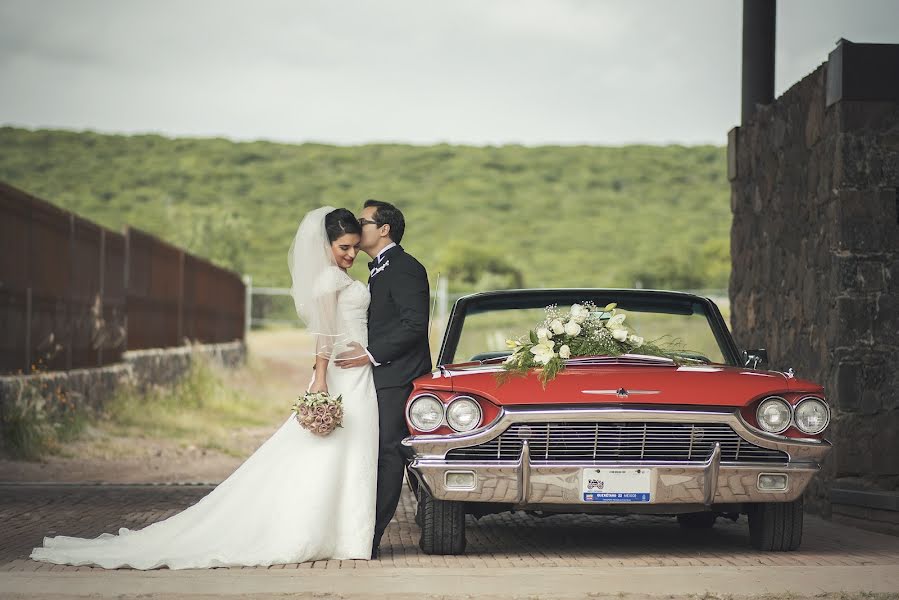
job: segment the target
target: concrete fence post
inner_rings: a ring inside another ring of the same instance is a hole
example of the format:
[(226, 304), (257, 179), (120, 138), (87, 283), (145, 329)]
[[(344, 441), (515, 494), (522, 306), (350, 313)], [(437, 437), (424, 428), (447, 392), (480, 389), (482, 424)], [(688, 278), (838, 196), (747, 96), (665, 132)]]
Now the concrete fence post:
[(439, 278), (437, 289), (438, 313), (438, 318), (441, 328), (445, 329), (448, 317), (448, 280), (445, 278)]

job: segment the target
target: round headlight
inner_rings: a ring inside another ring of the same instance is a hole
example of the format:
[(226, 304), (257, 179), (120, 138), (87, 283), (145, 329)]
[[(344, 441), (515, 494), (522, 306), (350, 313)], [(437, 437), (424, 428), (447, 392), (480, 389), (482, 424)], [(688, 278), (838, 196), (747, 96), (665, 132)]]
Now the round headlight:
[(797, 428), (806, 434), (815, 435), (823, 432), (829, 424), (830, 414), (827, 404), (822, 400), (816, 397), (808, 397), (801, 400), (796, 406), (794, 412), (794, 422)]
[(446, 415), (447, 423), (455, 430), (459, 432), (466, 432), (477, 428), (480, 423), (482, 414), (479, 404), (473, 399), (469, 397), (459, 397), (451, 402), (447, 408)]
[(762, 429), (770, 433), (781, 433), (789, 427), (791, 422), (791, 410), (789, 404), (783, 399), (779, 397), (770, 397), (761, 402), (757, 411), (757, 419), (759, 424)]
[(422, 395), (414, 399), (410, 405), (408, 411), (409, 419), (414, 428), (423, 432), (429, 432), (435, 430), (440, 426), (444, 418), (444, 405), (439, 399), (431, 395)]

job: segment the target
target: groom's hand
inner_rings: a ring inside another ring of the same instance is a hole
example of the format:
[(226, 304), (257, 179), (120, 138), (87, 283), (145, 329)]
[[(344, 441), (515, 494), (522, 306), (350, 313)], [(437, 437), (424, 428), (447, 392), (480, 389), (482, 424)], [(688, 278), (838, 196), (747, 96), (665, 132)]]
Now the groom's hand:
[(335, 362), (336, 366), (343, 368), (351, 368), (360, 367), (370, 363), (369, 358), (364, 348), (357, 342), (350, 342), (348, 345), (348, 350), (337, 355)]

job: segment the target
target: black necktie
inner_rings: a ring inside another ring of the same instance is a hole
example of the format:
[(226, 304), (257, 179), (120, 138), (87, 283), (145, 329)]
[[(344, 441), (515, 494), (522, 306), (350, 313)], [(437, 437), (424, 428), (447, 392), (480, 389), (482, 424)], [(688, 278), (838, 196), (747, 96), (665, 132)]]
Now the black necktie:
[(368, 263), (368, 268), (370, 272), (377, 264), (377, 260), (373, 260)]

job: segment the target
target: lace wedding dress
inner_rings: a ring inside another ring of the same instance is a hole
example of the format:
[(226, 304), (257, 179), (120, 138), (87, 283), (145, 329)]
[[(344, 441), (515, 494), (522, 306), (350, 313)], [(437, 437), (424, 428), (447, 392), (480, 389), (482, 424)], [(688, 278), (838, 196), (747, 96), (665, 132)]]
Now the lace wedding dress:
[[(292, 416), (238, 469), (199, 502), (180, 513), (136, 531), (121, 528), (116, 536), (107, 533), (93, 539), (60, 536), (44, 538), (43, 547), (33, 549), (31, 559), (61, 564), (150, 569), (165, 566), (174, 569), (267, 565), (327, 559), (370, 559), (375, 516), (378, 439), (378, 407), (370, 366), (347, 369), (330, 366), (327, 371), (328, 392), (343, 395), (344, 413), (343, 427), (322, 438), (303, 429)], [(370, 299), (367, 287), (333, 266), (327, 273), (328, 285), (334, 285), (337, 299), (336, 316), (347, 339), (367, 346), (367, 309)]]

